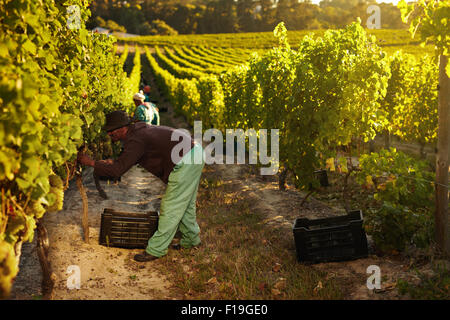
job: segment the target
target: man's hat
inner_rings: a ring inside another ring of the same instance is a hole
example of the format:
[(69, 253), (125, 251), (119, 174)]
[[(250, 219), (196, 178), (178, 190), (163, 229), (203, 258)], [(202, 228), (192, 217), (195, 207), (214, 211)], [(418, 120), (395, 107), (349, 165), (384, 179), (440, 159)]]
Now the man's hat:
[(150, 93), (151, 89), (152, 88), (148, 85), (145, 85), (143, 89), (144, 93)]
[(131, 121), (128, 115), (125, 111), (118, 110), (110, 113), (106, 115), (106, 122), (104, 127), (102, 128), (107, 132), (115, 130), (125, 126), (129, 125)]

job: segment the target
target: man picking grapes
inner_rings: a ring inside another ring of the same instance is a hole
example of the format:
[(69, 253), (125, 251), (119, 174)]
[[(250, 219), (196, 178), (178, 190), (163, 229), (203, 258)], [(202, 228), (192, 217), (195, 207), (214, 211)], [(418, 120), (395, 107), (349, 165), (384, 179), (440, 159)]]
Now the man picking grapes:
[(83, 153), (79, 153), (77, 158), (80, 163), (94, 168), (94, 173), (100, 176), (120, 177), (134, 165), (139, 164), (148, 171), (161, 179), (167, 186), (166, 190), (161, 203), (158, 229), (153, 236), (149, 239), (147, 249), (141, 254), (137, 254), (134, 259), (140, 262), (152, 261), (167, 254), (169, 246), (178, 228), (182, 235), (180, 246), (186, 248), (196, 247), (201, 243), (199, 235), (200, 230), (196, 220), (196, 198), (204, 161), (203, 148), (191, 138), (187, 133), (164, 126), (152, 126), (143, 122), (131, 123), (127, 113), (122, 111), (115, 111), (106, 115), (105, 129), (113, 142), (120, 140), (125, 148), (117, 160), (103, 160), (95, 161)]

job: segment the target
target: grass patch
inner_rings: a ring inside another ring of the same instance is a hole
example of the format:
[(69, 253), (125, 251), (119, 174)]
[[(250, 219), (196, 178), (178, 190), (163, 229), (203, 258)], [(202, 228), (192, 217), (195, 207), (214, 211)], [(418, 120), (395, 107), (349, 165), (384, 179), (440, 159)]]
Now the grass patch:
[(434, 268), (432, 275), (420, 272), (416, 272), (420, 280), (419, 284), (413, 284), (401, 279), (398, 280), (397, 286), (399, 289), (399, 293), (403, 295), (409, 295), (412, 299), (425, 300), (448, 300), (450, 297), (450, 270), (445, 268)]
[(212, 167), (207, 167), (202, 177), (198, 194), (197, 215), (201, 231), (202, 246), (197, 249), (175, 251), (171, 249), (166, 257), (158, 261), (158, 266), (170, 271), (168, 276), (187, 299), (341, 299), (342, 295), (335, 280), (327, 277), (326, 273), (317, 271), (313, 267), (299, 264), (296, 260), (292, 231), (287, 233), (283, 230), (276, 229), (262, 222), (265, 218), (264, 213), (253, 210), (251, 201), (231, 184), (225, 183), (216, 176)]

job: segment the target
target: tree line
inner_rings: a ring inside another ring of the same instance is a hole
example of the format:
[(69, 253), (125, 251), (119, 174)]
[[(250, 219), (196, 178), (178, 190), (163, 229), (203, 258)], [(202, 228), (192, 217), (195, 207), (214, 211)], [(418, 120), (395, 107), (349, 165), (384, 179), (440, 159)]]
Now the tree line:
[[(279, 22), (283, 21), (288, 30), (343, 28), (358, 17), (364, 22), (368, 19), (367, 8), (370, 4), (376, 4), (376, 0), (322, 0), (318, 6), (307, 0), (145, 0), (94, 0), (90, 6), (92, 14), (87, 26), (92, 28), (99, 26), (117, 31), (143, 35), (162, 34), (194, 34), (217, 33), (256, 32), (272, 31)], [(402, 22), (399, 9), (394, 5), (386, 3), (378, 4), (381, 11), (381, 28), (386, 29), (401, 29), (407, 26)]]

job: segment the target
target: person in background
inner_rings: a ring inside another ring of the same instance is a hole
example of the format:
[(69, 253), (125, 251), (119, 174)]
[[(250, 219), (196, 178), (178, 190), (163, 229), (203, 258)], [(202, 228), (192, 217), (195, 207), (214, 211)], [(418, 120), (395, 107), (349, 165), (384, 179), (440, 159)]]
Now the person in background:
[(153, 122), (154, 125), (159, 125), (159, 109), (155, 104), (151, 102), (150, 98), (151, 88), (149, 85), (145, 85), (143, 88), (143, 93), (145, 97), (144, 102), (145, 103), (149, 103), (151, 106), (153, 110), (153, 112), (157, 114), (158, 120), (155, 119)]
[(149, 85), (145, 85), (143, 89), (143, 91), (145, 98), (144, 102), (152, 102), (150, 101), (150, 97), (151, 87)]
[(145, 97), (143, 93), (139, 92), (132, 97), (136, 107), (133, 118), (133, 121), (137, 122), (138, 121), (142, 121), (150, 125), (155, 125), (159, 126), (160, 124), (159, 110), (150, 102), (145, 102)]

